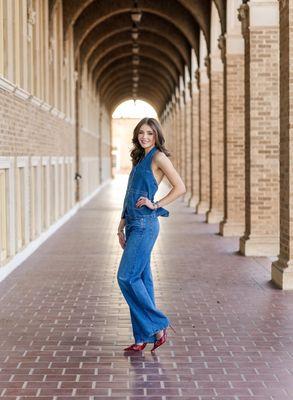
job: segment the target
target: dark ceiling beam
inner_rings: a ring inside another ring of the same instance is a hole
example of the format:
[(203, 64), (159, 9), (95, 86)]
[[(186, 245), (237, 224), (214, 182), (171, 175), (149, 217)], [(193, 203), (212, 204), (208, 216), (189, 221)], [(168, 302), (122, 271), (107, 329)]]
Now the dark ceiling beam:
[[(84, 9), (85, 9), (95, 0), (82, 0), (84, 1), (76, 0), (63, 0), (63, 29), (64, 37), (66, 40), (68, 30), (71, 25), (74, 25), (75, 22)], [(53, 1), (59, 1), (57, 0), (50, 0)]]
[[(126, 95), (130, 95), (133, 100), (133, 97), (132, 88), (131, 83), (127, 82), (126, 82), (115, 89), (117, 91), (107, 94), (107, 96), (102, 100), (106, 102), (110, 99), (111, 99), (111, 101), (115, 102), (117, 98), (121, 95), (125, 94)], [(148, 94), (148, 95), (156, 105), (156, 109), (159, 110), (163, 107), (164, 107), (165, 102), (163, 98), (162, 97), (158, 97), (158, 94), (149, 88), (149, 86), (141, 86), (136, 93), (136, 98), (138, 99), (140, 94)]]
[[(185, 63), (190, 69), (190, 48), (187, 41), (180, 31), (179, 31), (169, 22), (159, 17), (145, 13), (139, 26), (139, 32), (150, 32), (163, 38), (176, 48), (177, 52), (179, 52)], [(131, 24), (128, 12), (123, 14), (115, 15), (109, 18), (93, 29), (87, 36), (80, 47), (80, 54), (81, 64), (87, 61), (87, 60), (95, 49), (103, 41), (111, 36), (123, 31), (131, 29)]]
[[(100, 1), (94, 0), (63, 0), (63, 28), (66, 36), (69, 26), (74, 24), (83, 12), (91, 3), (95, 2), (97, 8), (105, 7), (109, 1), (101, 0)], [(209, 33), (209, 13), (207, 13), (207, 3), (211, 2), (208, 0), (178, 0), (179, 3), (184, 6), (186, 10), (190, 11), (192, 8), (192, 16), (196, 22), (204, 32), (205, 35), (208, 39)], [(154, 0), (150, 0), (143, 3), (154, 3)], [(125, 4), (125, 0), (120, 0), (120, 5), (122, 2)], [(131, 7), (130, 3), (133, 2), (129, 1), (126, 3)], [(166, 0), (160, 2), (166, 5)], [(173, 4), (172, 2), (172, 7), (168, 7), (172, 10)], [(119, 1), (115, 0), (116, 4)]]
[(222, 34), (226, 33), (226, 0), (214, 0), (216, 6), (218, 11), (221, 25)]
[(207, 44), (209, 50), (210, 36), (210, 17), (211, 1), (213, 0), (177, 0), (193, 17), (193, 18), (197, 19), (198, 23), (202, 30), (206, 39)]
[[(163, 68), (161, 64), (155, 61), (144, 58), (140, 64), (137, 67), (138, 70), (147, 71), (152, 74), (158, 76), (168, 87), (170, 91), (173, 91), (174, 83), (172, 77), (165, 68)], [(122, 58), (117, 61), (112, 62), (103, 72), (100, 76), (97, 84), (98, 86), (102, 83), (106, 81), (113, 76), (122, 69), (128, 72), (131, 64), (132, 56), (127, 56)]]
[[(99, 61), (95, 66), (92, 72), (94, 80), (97, 80), (104, 70), (114, 61), (118, 60), (119, 58), (123, 58), (127, 56), (132, 56), (132, 49), (128, 46), (124, 47), (120, 47), (108, 54)], [(154, 60), (158, 63), (172, 76), (173, 82), (176, 85), (178, 81), (178, 76), (175, 68), (173, 64), (168, 61), (168, 59), (163, 59), (160, 52), (156, 51), (156, 49), (148, 47), (143, 46), (141, 50), (140, 63), (142, 63), (145, 58), (150, 60)]]
[[(122, 91), (127, 87), (127, 91), (131, 89), (131, 94), (133, 93), (132, 86), (132, 80), (128, 79), (124, 79), (124, 80), (121, 79), (120, 81), (115, 83), (109, 92), (107, 92), (103, 98), (105, 99)], [(152, 93), (158, 99), (158, 103), (160, 104), (164, 104), (165, 100), (165, 99), (161, 91), (155, 87), (152, 87), (152, 82), (150, 81), (144, 81), (144, 82), (140, 84), (137, 90), (141, 91), (144, 89), (146, 89)]]
[[(115, 63), (110, 67), (105, 70), (105, 73), (101, 75), (99, 80), (97, 83), (98, 87), (102, 88), (105, 84), (114, 80), (116, 75), (121, 72), (125, 73), (129, 73), (129, 61), (119, 63)], [(154, 68), (153, 66), (149, 65), (148, 66), (144, 65), (141, 65), (137, 68), (139, 76), (141, 72), (146, 73), (152, 76), (157, 76), (168, 92), (172, 92), (173, 88), (172, 84), (170, 82), (166, 77), (163, 69)]]
[[(184, 74), (184, 62), (182, 59), (174, 49), (165, 47), (163, 43), (159, 44), (155, 44), (152, 40), (141, 39), (139, 43), (139, 54), (137, 55), (143, 54), (144, 49), (152, 50), (153, 52), (157, 54), (157, 57), (162, 58), (175, 68), (177, 74)], [(93, 66), (97, 64), (102, 58), (107, 56), (108, 53), (112, 53), (121, 47), (132, 50), (132, 39), (125, 40), (122, 36), (121, 41), (117, 37), (110, 41), (106, 41), (103, 47), (98, 47), (92, 55), (88, 61), (88, 69), (93, 71)]]
[[(199, 47), (199, 26), (203, 31), (209, 47), (211, 1), (215, 1), (223, 25), (225, 13), (226, 0), (171, 0), (166, 5), (166, 0), (139, 0), (138, 5), (142, 12), (142, 18), (139, 26), (140, 34), (138, 40), (140, 48), (140, 63), (137, 67), (144, 75), (145, 85), (140, 87), (140, 91), (147, 90), (148, 86), (155, 83), (153, 76), (160, 80), (160, 93), (156, 93), (159, 110), (163, 108), (172, 91), (168, 88), (174, 88), (178, 83), (179, 75), (184, 75), (184, 64), (191, 68), (190, 52), (193, 47), (198, 57)], [(117, 0), (113, 1), (97, 0), (61, 0), (63, 5), (63, 20), (64, 31), (67, 32), (70, 25), (74, 27), (74, 43), (78, 53), (79, 65), (83, 66), (89, 60), (89, 72), (92, 76), (94, 83), (100, 83), (102, 91), (110, 88), (114, 80), (107, 68), (113, 68), (120, 77), (123, 73), (118, 71), (113, 66), (123, 60), (129, 59), (129, 69), (133, 68), (132, 60), (131, 19), (131, 10), (133, 6), (133, 0)], [(149, 65), (156, 59), (156, 67), (149, 71)], [(55, 3), (55, 0), (49, 0), (49, 6)], [(165, 80), (161, 80), (162, 74), (167, 76)], [(127, 38), (128, 33), (130, 37), (129, 42)], [(127, 71), (126, 64), (123, 71)], [(132, 81), (127, 84), (132, 86)], [(165, 28), (169, 29), (167, 34)]]
[[(129, 12), (129, 18), (133, 4), (133, 0), (117, 0), (113, 1), (95, 0), (80, 14), (74, 25), (74, 38), (75, 48), (79, 48), (81, 44), (90, 31), (100, 24), (101, 22), (114, 15)], [(197, 21), (191, 13), (187, 11), (185, 7), (181, 6), (178, 1), (172, 1), (172, 7), (166, 7), (166, 0), (140, 0), (139, 7), (142, 11), (153, 14), (165, 19), (174, 25), (186, 38), (189, 43), (189, 45), (195, 49), (198, 47), (198, 36), (199, 28)]]
[[(103, 86), (98, 86), (100, 94), (102, 96), (111, 89), (116, 82), (118, 82), (123, 79), (132, 81), (132, 72), (130, 71), (126, 72), (121, 70), (118, 74), (111, 78), (111, 80), (106, 82)], [(154, 75), (147, 72), (143, 72), (140, 76), (140, 81), (139, 79), (138, 85), (143, 82), (147, 81), (151, 81), (152, 82), (152, 86), (156, 86), (165, 97), (168, 97), (171, 93), (162, 82), (159, 78), (160, 77), (154, 76)]]

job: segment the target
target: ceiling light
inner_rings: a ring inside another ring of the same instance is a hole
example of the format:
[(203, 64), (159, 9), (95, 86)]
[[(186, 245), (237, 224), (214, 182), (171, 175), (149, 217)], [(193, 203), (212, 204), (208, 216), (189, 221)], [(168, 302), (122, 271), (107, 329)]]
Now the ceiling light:
[(138, 23), (140, 22), (142, 16), (142, 12), (137, 8), (136, 7), (131, 10), (131, 17), (133, 22)]
[(132, 31), (132, 34), (131, 35), (133, 40), (138, 40), (139, 33), (137, 32), (139, 31)]
[(135, 65), (139, 65), (140, 60), (139, 57), (140, 56), (135, 56), (137, 55), (133, 56), (132, 60), (132, 64)]
[(133, 44), (132, 51), (134, 54), (138, 54), (139, 52), (139, 45), (135, 44)]

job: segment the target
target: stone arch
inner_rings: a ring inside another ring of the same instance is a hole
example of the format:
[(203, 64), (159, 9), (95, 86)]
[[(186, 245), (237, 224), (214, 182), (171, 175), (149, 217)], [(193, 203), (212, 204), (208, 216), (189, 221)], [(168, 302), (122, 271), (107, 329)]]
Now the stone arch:
[[(93, 75), (95, 82), (103, 71), (105, 69), (113, 62), (121, 58), (128, 56), (132, 56), (132, 52), (129, 49), (127, 45), (126, 48), (119, 47), (114, 53), (113, 51), (106, 56), (108, 57), (103, 57), (103, 59), (97, 64), (93, 70)], [(149, 51), (144, 51), (142, 56), (139, 57), (142, 62), (146, 58), (151, 61), (154, 59), (165, 69), (167, 70), (172, 77), (173, 82), (177, 82), (178, 78), (174, 66), (167, 61), (169, 60), (164, 60), (159, 57), (160, 53), (159, 54), (154, 51), (155, 50), (151, 51), (147, 50)]]
[[(119, 80), (121, 81), (116, 82), (113, 86), (109, 92), (105, 93), (104, 99), (105, 98), (106, 99), (110, 97), (112, 95), (116, 96), (115, 95), (119, 93), (120, 90), (125, 90), (126, 94), (128, 90), (132, 92), (133, 85), (132, 87), (132, 81), (130, 81), (126, 78), (122, 79)], [(164, 102), (165, 98), (161, 91), (156, 87), (152, 88), (151, 87), (154, 81), (148, 80), (140, 84), (139, 89), (139, 90), (143, 88), (147, 90), (147, 92), (149, 92), (156, 96), (157, 99), (160, 100), (160, 104)]]
[[(111, 115), (119, 105), (128, 100), (133, 100), (132, 98), (128, 96), (123, 96), (121, 100), (115, 101), (115, 103), (113, 103), (109, 111), (110, 111)], [(136, 99), (139, 100), (141, 100), (146, 102), (154, 108), (157, 113), (156, 106), (156, 105), (152, 103), (152, 102), (148, 97), (142, 96), (138, 96), (140, 97)]]
[[(119, 103), (122, 99), (127, 98), (132, 98), (132, 86), (120, 86), (122, 87), (118, 89), (117, 93), (111, 95), (109, 94), (104, 100), (104, 101), (108, 108), (108, 110), (111, 110), (115, 104)], [(148, 87), (142, 87), (143, 90), (138, 90), (137, 93), (136, 98), (144, 98), (151, 104), (152, 104), (159, 116), (163, 109), (161, 105), (160, 101), (153, 92), (152, 93)]]
[[(177, 73), (182, 73), (184, 66), (184, 61), (178, 54), (172, 45), (165, 41), (161, 38), (160, 44), (154, 44), (154, 39), (159, 38), (155, 35), (149, 34), (145, 35), (141, 34), (140, 43), (140, 49), (139, 54), (143, 48), (151, 50), (151, 49), (158, 54), (160, 53), (165, 60), (169, 60), (170, 66), (172, 62), (177, 71)], [(132, 52), (132, 41), (130, 36), (128, 32), (122, 32), (124, 33), (119, 33), (102, 42), (102, 44), (95, 49), (88, 61), (89, 70), (93, 70), (92, 66), (98, 63), (101, 58), (106, 57), (108, 53), (114, 52), (122, 46), (125, 50), (127, 45)]]
[[(189, 60), (189, 45), (184, 35), (169, 22), (157, 16), (145, 13), (141, 21), (139, 28), (140, 32), (149, 32), (158, 36), (159, 36), (157, 41), (162, 38), (170, 43), (174, 47), (184, 60), (184, 61), (188, 66)], [(115, 15), (104, 21), (91, 31), (82, 43), (79, 52), (82, 64), (88, 60), (94, 50), (102, 41), (119, 32), (130, 31), (131, 27), (129, 23), (129, 13), (122, 13), (124, 14)]]
[[(122, 68), (118, 66), (114, 69), (115, 70), (111, 69), (109, 78), (105, 76), (105, 79), (99, 81), (99, 83), (98, 87), (100, 91), (101, 94), (110, 86), (121, 76), (130, 76), (132, 79), (132, 71), (129, 71), (129, 68)], [(140, 78), (139, 83), (142, 79), (141, 78), (145, 77), (149, 77), (155, 81), (160, 86), (158, 87), (162, 87), (162, 90), (168, 94), (170, 93), (170, 87), (166, 81), (164, 79), (163, 75), (157, 75), (159, 74), (154, 75), (152, 71), (149, 69), (142, 68), (144, 69), (140, 69), (140, 73), (139, 74)]]
[[(150, 73), (158, 75), (167, 88), (168, 87), (171, 92), (173, 88), (173, 83), (172, 76), (167, 74), (168, 73), (162, 66), (159, 62), (145, 58), (143, 63), (137, 67), (138, 70), (149, 71)], [(131, 56), (126, 56), (114, 61), (108, 65), (99, 76), (99, 84), (106, 81), (106, 80), (111, 78), (111, 76), (115, 76), (116, 72), (122, 69), (129, 72), (129, 66), (131, 63)], [(107, 77), (104, 76), (107, 75)]]

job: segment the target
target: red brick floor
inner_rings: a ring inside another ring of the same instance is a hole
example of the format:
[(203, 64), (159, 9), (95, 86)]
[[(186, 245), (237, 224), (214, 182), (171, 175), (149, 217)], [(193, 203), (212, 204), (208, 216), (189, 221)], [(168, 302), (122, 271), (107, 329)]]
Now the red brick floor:
[(142, 354), (125, 355), (122, 348), (133, 342), (128, 308), (117, 285), (116, 274), (122, 252), (116, 234), (126, 182), (125, 178), (116, 180), (106, 187), (28, 259), (0, 284), (1, 318), (0, 345), (0, 397), (7, 399), (86, 399), (90, 400), (98, 398), (166, 400), (179, 397), (183, 399), (220, 400), (272, 400), (293, 399), (293, 292), (281, 292), (270, 284), (270, 260), (263, 258), (248, 258), (237, 254), (238, 240), (219, 236), (215, 225), (208, 225), (179, 199), (167, 207), (171, 213), (169, 218), (160, 217), (160, 234), (153, 251), (152, 264), (158, 306), (168, 315), (177, 332), (170, 331), (168, 342), (152, 357), (149, 344)]

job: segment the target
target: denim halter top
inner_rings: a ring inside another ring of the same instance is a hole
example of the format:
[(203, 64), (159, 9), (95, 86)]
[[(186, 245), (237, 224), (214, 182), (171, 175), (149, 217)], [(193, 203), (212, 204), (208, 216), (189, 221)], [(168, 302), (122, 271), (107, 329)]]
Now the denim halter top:
[(152, 157), (158, 148), (155, 146), (139, 161), (136, 165), (132, 167), (128, 180), (127, 188), (123, 204), (123, 209), (121, 214), (121, 218), (135, 218), (151, 216), (152, 217), (160, 216), (169, 217), (169, 211), (162, 207), (157, 208), (157, 210), (153, 210), (146, 206), (136, 207), (136, 203), (139, 197), (146, 197), (153, 202), (155, 194), (158, 189), (158, 185), (151, 168)]

